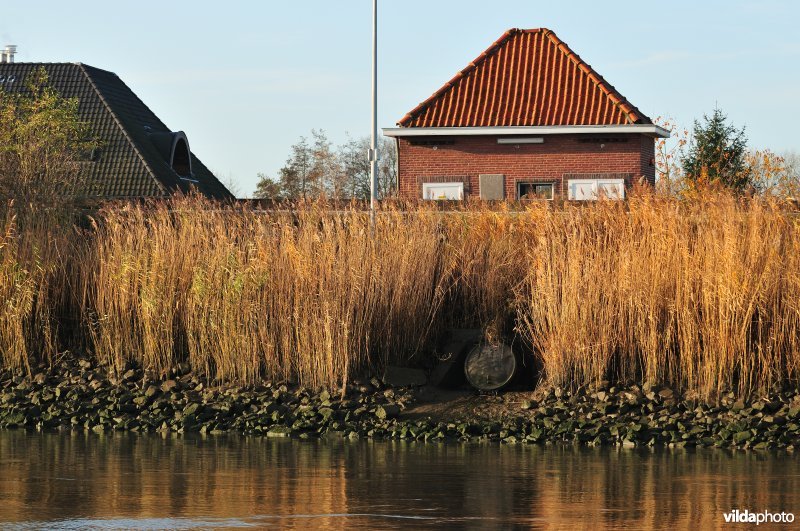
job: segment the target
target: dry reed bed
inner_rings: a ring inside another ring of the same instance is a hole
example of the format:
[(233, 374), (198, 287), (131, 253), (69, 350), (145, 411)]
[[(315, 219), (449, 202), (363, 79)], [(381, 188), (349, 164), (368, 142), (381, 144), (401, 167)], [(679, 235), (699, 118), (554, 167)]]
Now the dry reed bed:
[(33, 360), (50, 361), (56, 352), (58, 330), (59, 326), (52, 317), (54, 309), (62, 307), (58, 293), (50, 292), (53, 287), (63, 290), (65, 283), (61, 281), (59, 250), (67, 247), (62, 230), (53, 231), (50, 219), (30, 220), (21, 234), (11, 205), (0, 205), (0, 367), (30, 370), (29, 362)]
[(186, 355), (193, 368), (222, 381), (256, 382), (263, 377), (298, 380), (308, 385), (339, 385), (352, 374), (391, 362), (404, 363), (424, 344), (444, 294), (437, 286), (442, 243), (437, 237), (419, 238), (421, 234), (435, 235), (438, 222), (432, 212), (409, 217), (393, 211), (378, 219), (372, 238), (368, 217), (355, 211), (331, 216), (315, 206), (290, 215), (269, 216), (248, 211), (210, 211), (192, 204), (162, 205), (146, 210), (138, 208), (104, 212), (98, 228), (86, 306), (97, 312), (91, 330), (94, 351), (100, 360), (118, 368), (131, 358), (162, 372)]
[(263, 214), (244, 209), (220, 210), (195, 199), (101, 211), (93, 230), (82, 235), (70, 230), (32, 246), (39, 232), (18, 234), (10, 217), (5, 218), (0, 246), (0, 346), (5, 366), (22, 367), (41, 355), (51, 355), (60, 319), (50, 319), (47, 313), (82, 317), (60, 349), (80, 343), (105, 364), (118, 370), (131, 360), (160, 373), (182, 359), (213, 380), (252, 383), (265, 379), (289, 379), (311, 386), (338, 386), (359, 372), (379, 370), (385, 364), (425, 360), (444, 326), (482, 325), (492, 338), (509, 337), (515, 330), (532, 347), (548, 384), (577, 387), (600, 379), (661, 382), (708, 397), (730, 388), (746, 394), (776, 385), (797, 385), (800, 363), (800, 224), (778, 204), (761, 199), (739, 200), (719, 193), (689, 202), (643, 194), (626, 201), (553, 208), (538, 204), (519, 214), (473, 207), (453, 214), (417, 206), (413, 211), (387, 208), (371, 227), (368, 215), (354, 210), (333, 213), (319, 203), (287, 213)]
[(539, 239), (529, 239), (527, 277), (519, 301), (520, 328), (540, 353), (549, 381), (557, 385), (574, 385), (602, 379), (663, 382), (708, 396), (730, 387), (745, 395), (778, 384), (796, 384), (800, 365), (800, 228), (796, 219), (772, 203), (759, 200), (740, 202), (723, 195), (687, 204), (649, 196), (634, 199), (627, 204), (604, 203), (541, 219)]

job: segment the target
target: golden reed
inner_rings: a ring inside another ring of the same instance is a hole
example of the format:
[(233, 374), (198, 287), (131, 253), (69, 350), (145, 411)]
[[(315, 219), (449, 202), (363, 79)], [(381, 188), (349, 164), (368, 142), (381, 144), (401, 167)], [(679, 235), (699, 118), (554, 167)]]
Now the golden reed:
[(453, 213), (429, 207), (384, 207), (372, 226), (368, 215), (354, 207), (335, 211), (322, 202), (266, 213), (243, 207), (222, 208), (195, 198), (104, 209), (96, 215), (91, 229), (18, 229), (10, 214), (0, 219), (0, 350), (3, 365), (19, 369), (41, 361), (57, 362), (56, 353), (67, 348), (84, 349), (115, 371), (131, 360), (162, 374), (180, 360), (217, 382), (255, 383), (264, 379), (292, 380), (308, 386), (339, 386), (358, 373), (377, 370), (389, 363), (417, 362), (434, 355), (436, 338), (446, 326), (483, 326), (490, 337), (520, 336), (541, 366), (544, 383), (576, 387), (599, 380), (660, 382), (710, 398), (729, 388), (745, 395), (779, 385), (797, 385), (800, 366), (800, 220), (782, 203), (762, 198), (741, 199), (717, 191), (683, 200), (640, 192), (625, 202), (603, 201), (585, 205), (534, 204), (519, 213), (472, 204)]

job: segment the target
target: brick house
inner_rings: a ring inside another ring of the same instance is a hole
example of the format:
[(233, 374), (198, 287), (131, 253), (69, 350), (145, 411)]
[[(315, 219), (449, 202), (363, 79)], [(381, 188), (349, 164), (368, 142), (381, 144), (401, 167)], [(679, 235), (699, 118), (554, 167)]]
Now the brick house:
[(668, 132), (654, 123), (610, 85), (551, 31), (543, 28), (529, 30), (511, 29), (435, 93), (403, 117), (396, 128), (384, 128), (383, 133), (397, 140), (399, 194), (404, 198), (513, 200), (561, 198), (575, 200), (594, 199), (601, 196), (623, 198), (627, 188), (638, 182), (655, 183), (655, 139), (669, 137)]

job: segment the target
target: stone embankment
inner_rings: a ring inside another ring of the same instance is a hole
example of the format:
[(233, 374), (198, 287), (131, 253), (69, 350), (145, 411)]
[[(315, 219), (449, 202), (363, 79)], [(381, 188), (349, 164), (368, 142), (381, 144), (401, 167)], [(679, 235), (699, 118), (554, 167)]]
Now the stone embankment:
[[(413, 413), (420, 401), (431, 394), (418, 387), (393, 387), (376, 378), (349, 385), (343, 392), (317, 391), (281, 384), (252, 387), (212, 387), (189, 372), (188, 366), (178, 366), (167, 379), (152, 378), (134, 367), (115, 377), (84, 359), (62, 362), (58, 368), (39, 367), (31, 376), (0, 371), (0, 427), (48, 431), (87, 430), (99, 433), (115, 431), (144, 432), (196, 432), (213, 435), (231, 432), (272, 437), (320, 438), (329, 437), (418, 440), (423, 441), (497, 441), (505, 443), (552, 443), (598, 445), (744, 448), (793, 450), (800, 439), (800, 392), (777, 392), (747, 402), (728, 394), (714, 405), (680, 397), (670, 389), (650, 385), (615, 387), (604, 382), (591, 389), (580, 389), (573, 393), (560, 388), (513, 394), (515, 400), (495, 409), (483, 407), (479, 416), (439, 403), (434, 418)], [(471, 396), (472, 403), (497, 401), (498, 397)]]

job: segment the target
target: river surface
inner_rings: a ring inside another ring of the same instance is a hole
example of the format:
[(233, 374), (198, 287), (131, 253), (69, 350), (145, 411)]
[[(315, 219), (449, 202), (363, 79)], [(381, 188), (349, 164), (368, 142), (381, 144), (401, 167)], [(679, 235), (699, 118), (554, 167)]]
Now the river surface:
[(465, 529), (554, 528), (574, 529), (635, 528), (707, 529), (725, 527), (723, 514), (732, 510), (795, 512), (800, 519), (800, 462), (791, 454), (690, 450), (595, 449), (546, 446), (502, 446), (495, 444), (426, 444), (398, 442), (277, 440), (234, 436), (213, 437), (28, 433), (21, 431), (0, 431), (0, 529), (216, 529), (220, 528)]

